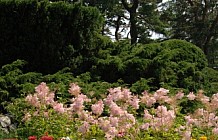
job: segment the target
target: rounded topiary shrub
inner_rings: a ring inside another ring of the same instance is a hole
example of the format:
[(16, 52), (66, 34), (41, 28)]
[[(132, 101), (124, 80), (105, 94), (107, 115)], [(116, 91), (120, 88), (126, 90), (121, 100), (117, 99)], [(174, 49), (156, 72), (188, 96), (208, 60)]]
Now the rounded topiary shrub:
[(205, 74), (201, 72), (207, 65), (207, 60), (202, 50), (191, 43), (181, 40), (175, 40), (169, 40), (158, 43), (144, 44), (140, 44), (132, 46), (125, 42), (116, 43), (114, 48), (106, 48), (101, 51), (106, 55), (99, 55), (99, 59), (97, 59), (96, 71), (103, 80), (111, 82), (115, 82), (116, 80), (121, 79), (128, 84), (133, 84), (142, 78), (149, 79), (148, 85), (151, 86), (151, 90), (155, 90), (163, 86), (167, 88), (171, 87), (178, 88), (184, 88), (192, 91), (201, 88), (205, 85)]
[(167, 85), (175, 87), (185, 88), (191, 90), (200, 89), (198, 88), (203, 88), (203, 87), (205, 80), (204, 74), (202, 73), (202, 69), (206, 67), (207, 65), (207, 61), (206, 57), (201, 49), (194, 45), (188, 42), (181, 40), (170, 40), (160, 43), (157, 51), (157, 55), (153, 58), (153, 61), (151, 65), (150, 64), (150, 69), (154, 69), (151, 71), (151, 75), (156, 78), (157, 83), (163, 85), (161, 86)]
[(151, 65), (149, 65), (149, 71), (148, 75), (153, 77), (155, 82), (154, 84), (158, 86), (167, 86), (183, 88), (191, 90), (196, 90), (200, 88), (203, 88), (203, 86), (205, 82), (205, 76), (202, 72), (202, 71), (207, 65), (207, 61), (206, 57), (201, 49), (191, 43), (181, 40), (168, 40), (157, 44), (153, 44), (145, 45), (143, 50), (148, 52), (151, 48), (156, 51), (154, 51), (149, 54), (150, 55), (150, 59), (152, 59)]

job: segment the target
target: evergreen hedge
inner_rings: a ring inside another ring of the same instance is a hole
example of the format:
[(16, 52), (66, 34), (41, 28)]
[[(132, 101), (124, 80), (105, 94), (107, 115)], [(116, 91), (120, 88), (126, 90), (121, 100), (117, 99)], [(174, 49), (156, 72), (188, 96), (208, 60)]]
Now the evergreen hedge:
[(12, 63), (18, 59), (24, 60), (28, 62), (28, 66), (27, 71), (35, 71), (45, 73), (53, 73), (67, 66), (70, 67), (80, 74), (80, 70), (85, 71), (90, 68), (92, 61), (91, 57), (97, 52), (96, 43), (96, 36), (101, 28), (103, 19), (100, 13), (96, 8), (88, 7), (84, 7), (78, 4), (72, 4), (65, 2), (55, 2), (32, 0), (0, 0), (0, 67), (6, 64)]

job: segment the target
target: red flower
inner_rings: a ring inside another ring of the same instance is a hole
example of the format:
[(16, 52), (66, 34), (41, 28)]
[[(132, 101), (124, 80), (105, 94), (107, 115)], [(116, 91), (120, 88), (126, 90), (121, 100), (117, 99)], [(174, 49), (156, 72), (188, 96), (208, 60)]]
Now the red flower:
[(35, 136), (30, 136), (29, 135), (28, 140), (37, 140), (37, 137)]
[(40, 140), (53, 140), (53, 137), (52, 136), (48, 136), (48, 132), (46, 132), (44, 136), (42, 136)]

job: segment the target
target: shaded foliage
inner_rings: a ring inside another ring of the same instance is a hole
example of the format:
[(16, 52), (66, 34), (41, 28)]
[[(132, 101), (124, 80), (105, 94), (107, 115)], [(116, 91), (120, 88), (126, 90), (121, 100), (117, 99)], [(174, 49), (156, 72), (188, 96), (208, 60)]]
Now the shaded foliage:
[(72, 4), (65, 2), (54, 2), (31, 0), (0, 0), (0, 42), (1, 46), (0, 57), (0, 66), (10, 63), (18, 59), (21, 59), (27, 61), (29, 65), (26, 71), (35, 71), (45, 73), (53, 73), (67, 66), (74, 69), (75, 73), (81, 73), (89, 69), (92, 62), (91, 57), (96, 50), (96, 46), (95, 42), (97, 33), (100, 31), (103, 19), (97, 8), (86, 7), (76, 4)]
[[(87, 96), (93, 96), (100, 97), (100, 95), (104, 95), (109, 88), (114, 87), (121, 85), (120, 83), (111, 83), (100, 81), (91, 81), (91, 75), (89, 72), (79, 75), (75, 77), (73, 75), (69, 68), (65, 68), (53, 74), (44, 75), (40, 73), (32, 72), (24, 73), (22, 70), (25, 65), (25, 61), (19, 60), (17, 60), (10, 64), (4, 65), (0, 70), (0, 102), (3, 105), (8, 102), (9, 104), (11, 100), (12, 100), (23, 97), (30, 93), (34, 93), (34, 90), (37, 85), (42, 82), (46, 82), (50, 88), (50, 89), (56, 93), (56, 98), (64, 102), (67, 100), (65, 99), (70, 97), (70, 96), (68, 92), (69, 86), (70, 83), (75, 82), (79, 84), (82, 88), (82, 92), (91, 94)], [(0, 105), (0, 110), (4, 112), (3, 106)]]
[(202, 72), (203, 68), (207, 67), (207, 61), (205, 56), (199, 48), (192, 44), (185, 41), (179, 40), (170, 40), (159, 43), (155, 43), (144, 45), (140, 45), (132, 46), (127, 42), (123, 42), (115, 44), (114, 48), (106, 49), (102, 49), (99, 53), (99, 57), (96, 66), (95, 73), (101, 76), (102, 80), (110, 82), (114, 82), (121, 78), (124, 82), (124, 83), (133, 84), (141, 78), (150, 79), (149, 85), (153, 88), (158, 88), (162, 86), (168, 86), (172, 87), (183, 88), (191, 90), (196, 90), (203, 87), (205, 83), (205, 76)]
[(105, 37), (99, 37), (97, 42), (101, 46), (97, 54), (93, 59), (94, 64), (89, 72), (78, 75), (74, 75), (70, 68), (65, 68), (53, 74), (44, 75), (40, 73), (30, 72), (26, 73), (21, 70), (25, 67), (26, 61), (18, 60), (10, 64), (4, 65), (0, 70), (0, 82), (1, 102), (5, 101), (10, 102), (12, 98), (17, 98), (22, 97), (30, 93), (34, 93), (34, 87), (41, 82), (45, 82), (49, 85), (50, 89), (56, 93), (56, 98), (64, 102), (68, 102), (65, 100), (71, 96), (68, 93), (69, 84), (73, 82), (78, 83), (83, 90), (82, 92), (87, 93), (87, 96), (97, 98), (104, 97), (108, 88), (120, 86), (124, 87), (128, 87), (135, 93), (139, 94), (145, 90), (149, 91), (153, 91), (161, 87), (167, 88), (173, 91), (184, 89), (184, 91), (196, 91), (200, 89), (206, 90), (206, 94), (210, 95), (217, 90), (217, 78), (216, 80), (217, 71), (214, 70), (207, 67), (207, 62), (205, 56), (201, 50), (201, 49), (190, 43), (180, 40), (170, 40), (159, 43), (154, 43), (152, 44), (131, 46), (127, 40), (119, 43), (113, 43)]

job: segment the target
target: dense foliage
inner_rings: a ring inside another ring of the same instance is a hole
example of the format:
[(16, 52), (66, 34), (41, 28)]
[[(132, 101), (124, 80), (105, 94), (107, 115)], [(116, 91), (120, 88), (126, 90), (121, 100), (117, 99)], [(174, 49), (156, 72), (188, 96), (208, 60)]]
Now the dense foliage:
[[(195, 3), (205, 10), (216, 6), (208, 4), (206, 0), (203, 6), (201, 0), (195, 2), (189, 1), (190, 7), (183, 6), (188, 2), (178, 1), (169, 1), (163, 4), (160, 0), (148, 1), (131, 0), (133, 1), (118, 0), (95, 1), (85, 0), (81, 1), (54, 0), (0, 0), (0, 118), (3, 125), (1, 114), (8, 114), (17, 125), (17, 129), (9, 135), (0, 130), (0, 135), (8, 136), (13, 135), (23, 139), (29, 138), (43, 137), (47, 131), (55, 138), (67, 136), (73, 139), (99, 138), (132, 139), (182, 139), (198, 138), (203, 135), (211, 136), (216, 139), (218, 134), (217, 111), (218, 71), (208, 67), (208, 52), (216, 54), (216, 36), (213, 32), (217, 27), (218, 16), (204, 10), (202, 17), (208, 16), (212, 20), (204, 21), (204, 27), (210, 26), (208, 33), (206, 29), (200, 30), (196, 23), (201, 22), (193, 19), (184, 27), (191, 25), (193, 30), (185, 30), (177, 33), (178, 25), (182, 27), (186, 16), (190, 18), (198, 15), (199, 9), (195, 7)], [(154, 41), (150, 37), (151, 30), (165, 35), (164, 42), (161, 38)], [(112, 31), (110, 27), (115, 27), (116, 42), (110, 41), (112, 40), (104, 35)], [(131, 39), (124, 39), (121, 34), (130, 29)], [(180, 16), (179, 10), (186, 12)], [(213, 55), (209, 61), (216, 59)], [(179, 5), (179, 9), (171, 9)], [(181, 33), (183, 37), (175, 37)], [(201, 41), (207, 44), (202, 45)], [(193, 12), (193, 8), (198, 10)]]
[(207, 62), (206, 58), (201, 50), (194, 45), (185, 41), (179, 40), (170, 40), (159, 43), (151, 43), (151, 44), (131, 46), (126, 42), (117, 43), (114, 48), (108, 48), (100, 50), (99, 55), (97, 59), (97, 63), (95, 73), (99, 74), (104, 81), (114, 82), (121, 78), (125, 83), (131, 84), (134, 83), (142, 78), (148, 79), (151, 87), (156, 89), (162, 86), (167, 86), (172, 87), (183, 88), (191, 90), (202, 88), (206, 85), (206, 78), (202, 70), (207, 67)]
[(18, 59), (26, 60), (29, 64), (27, 70), (30, 71), (34, 71), (46, 73), (53, 73), (67, 66), (71, 67), (78, 72), (78, 67), (83, 67), (80, 70), (86, 71), (90, 66), (92, 62), (91, 57), (97, 50), (96, 39), (103, 20), (102, 16), (96, 8), (84, 7), (77, 4), (71, 4), (64, 2), (55, 2), (51, 3), (47, 1), (29, 0), (0, 0), (0, 42), (1, 46), (0, 57), (0, 66), (10, 63)]
[(217, 89), (217, 84), (218, 80), (212, 75), (216, 75), (216, 71), (206, 67), (207, 63), (206, 59), (202, 51), (192, 44), (185, 41), (177, 40), (170, 40), (159, 43), (133, 46), (129, 45), (128, 42), (113, 43), (103, 38), (97, 43), (103, 46), (94, 58), (94, 62), (90, 71), (79, 75), (77, 75), (68, 68), (61, 70), (54, 74), (44, 75), (40, 73), (30, 72), (25, 73), (22, 69), (26, 66), (26, 62), (19, 60), (4, 66), (0, 70), (0, 78), (1, 83), (0, 87), (1, 97), (1, 101), (10, 101), (12, 97), (14, 98), (21, 97), (26, 94), (33, 91), (33, 87), (43, 81), (51, 85), (53, 89), (59, 93), (58, 98), (66, 99), (68, 96), (64, 94), (67, 90), (66, 86), (71, 82), (77, 82), (83, 89), (86, 92), (91, 90), (95, 92), (94, 96), (98, 98), (100, 94), (104, 94), (107, 88), (120, 85), (128, 87), (133, 91), (139, 94), (146, 89), (146, 90), (153, 91), (161, 87), (169, 88), (175, 90), (184, 89), (182, 90), (196, 91), (199, 89), (203, 89), (209, 95), (213, 94)]
[[(185, 89), (193, 91), (197, 91), (199, 89), (203, 89), (207, 92), (211, 93), (215, 92), (217, 80), (211, 76), (210, 78), (207, 72), (214, 73), (215, 75), (215, 72), (206, 67), (207, 62), (205, 57), (200, 49), (190, 43), (179, 40), (169, 40), (164, 42), (145, 45), (138, 45), (133, 47), (126, 42), (118, 43), (113, 44), (113, 43), (105, 41), (101, 45), (107, 47), (102, 47), (101, 49), (95, 57), (91, 71), (76, 76), (68, 67), (54, 74), (44, 75), (40, 73), (31, 72), (23, 73), (23, 67), (25, 67), (25, 61), (19, 60), (7, 65), (3, 66), (0, 71), (1, 85), (0, 89), (2, 101), (9, 101), (11, 97), (20, 97), (32, 91), (34, 86), (42, 81), (46, 82), (50, 85), (51, 84), (54, 89), (60, 92), (67, 91), (66, 86), (71, 82), (78, 82), (82, 86), (84, 90), (89, 91), (91, 87), (102, 91), (95, 94), (97, 95), (105, 92), (108, 87), (115, 85), (121, 85), (130, 87), (134, 91), (139, 93), (146, 89), (153, 91), (161, 87), (164, 87), (176, 89)], [(65, 97), (65, 95), (58, 95), (61, 97)], [(213, 81), (213, 83), (209, 82)]]
[[(15, 98), (19, 98), (25, 96), (29, 93), (33, 92), (34, 91), (34, 87), (43, 81), (47, 82), (51, 89), (57, 92), (56, 97), (62, 101), (66, 101), (66, 98), (69, 98), (68, 94), (64, 94), (66, 93), (68, 89), (68, 85), (72, 82), (77, 82), (82, 88), (83, 86), (83, 92), (92, 92), (94, 96), (99, 97), (100, 94), (104, 94), (109, 87), (112, 87), (120, 85), (119, 83), (112, 83), (97, 81), (92, 81), (91, 83), (91, 78), (90, 73), (84, 73), (75, 77), (73, 75), (71, 71), (70, 73), (69, 68), (67, 68), (63, 69), (54, 74), (42, 75), (44, 74), (32, 72), (24, 73), (21, 68), (25, 66), (25, 61), (18, 60), (10, 64), (4, 65), (0, 71), (0, 101), (3, 105)], [(5, 112), (1, 105), (1, 113)]]

